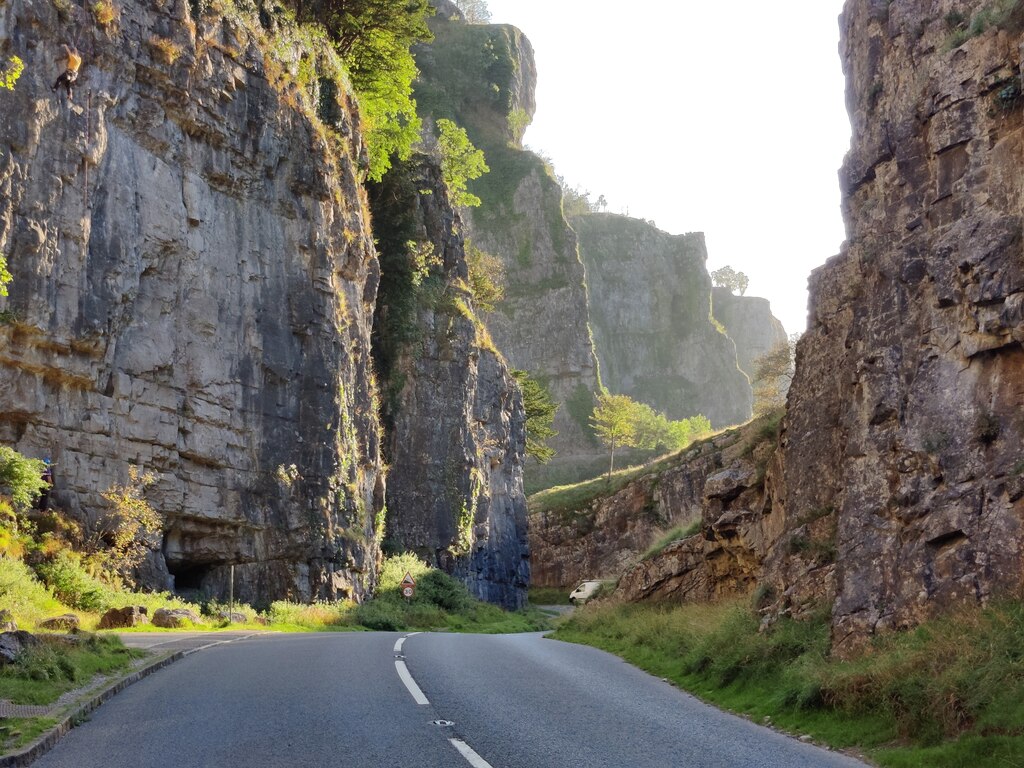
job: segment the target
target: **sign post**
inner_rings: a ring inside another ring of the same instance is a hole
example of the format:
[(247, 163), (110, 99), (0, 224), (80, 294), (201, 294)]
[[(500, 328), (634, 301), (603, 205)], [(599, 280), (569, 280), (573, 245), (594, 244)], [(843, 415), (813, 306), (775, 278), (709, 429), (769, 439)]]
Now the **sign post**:
[(410, 599), (414, 596), (416, 583), (410, 572), (407, 571), (400, 585), (400, 590), (402, 594), (406, 599)]

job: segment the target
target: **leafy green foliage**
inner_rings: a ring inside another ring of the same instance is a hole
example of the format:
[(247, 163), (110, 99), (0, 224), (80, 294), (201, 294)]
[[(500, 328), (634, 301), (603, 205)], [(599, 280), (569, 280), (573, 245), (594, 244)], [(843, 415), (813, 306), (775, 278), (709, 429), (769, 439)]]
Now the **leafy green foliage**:
[(52, 591), (55, 597), (65, 605), (74, 609), (93, 612), (101, 611), (112, 602), (109, 587), (88, 573), (82, 562), (80, 554), (64, 549), (50, 558), (36, 565), (35, 570), (39, 577)]
[(467, 191), (467, 181), (479, 178), (490, 170), (485, 161), (484, 153), (473, 145), (465, 131), (450, 120), (442, 118), (437, 120), (438, 136), (438, 144), (441, 160), (442, 175), (454, 205), (473, 207), (481, 205), (481, 198)]
[(545, 443), (548, 439), (557, 435), (557, 431), (552, 427), (555, 414), (559, 406), (552, 401), (549, 390), (540, 382), (530, 376), (528, 372), (520, 370), (512, 370), (511, 373), (521, 388), (526, 416), (526, 428), (527, 434), (526, 453), (542, 463), (547, 462), (556, 452)]
[(27, 509), (48, 485), (42, 478), (45, 466), (42, 460), (28, 458), (6, 446), (0, 446), (0, 490), (5, 489), (16, 508)]
[(749, 283), (749, 279), (743, 272), (738, 272), (728, 265), (710, 273), (714, 286), (725, 287), (734, 292), (738, 292), (741, 296), (744, 295)]
[(24, 69), (24, 64), (23, 60), (16, 56), (11, 56), (8, 60), (7, 65), (0, 69), (0, 89), (13, 90)]
[(155, 481), (155, 476), (130, 465), (128, 483), (111, 485), (102, 495), (111, 505), (90, 529), (89, 549), (94, 563), (105, 571), (110, 580), (125, 579), (130, 582), (132, 572), (157, 544), (156, 534), (160, 532), (162, 525), (160, 517), (144, 498), (145, 489)]
[(591, 418), (595, 433), (610, 448), (610, 460), (609, 477), (614, 470), (614, 454), (616, 447), (627, 447), (647, 449), (679, 450), (694, 440), (711, 432), (710, 420), (701, 415), (677, 421), (670, 420), (662, 413), (656, 412), (646, 404), (637, 402), (625, 395), (613, 395), (604, 390), (599, 396)]
[(491, 18), (491, 14), (487, 4), (486, 0), (454, 0), (455, 4), (462, 13), (464, 18), (468, 23), (475, 24), (484, 24), (489, 22)]
[(418, 141), (421, 124), (412, 95), (412, 84), (418, 73), (410, 48), (413, 43), (433, 39), (425, 19), (435, 11), (426, 0), (296, 0), (296, 17), (301, 23), (316, 22), (326, 28), (344, 62), (360, 101), (369, 157), (368, 179), (378, 182), (391, 167), (392, 155), (403, 161), (410, 156), (412, 146)]
[(505, 271), (503, 263), (499, 258), (476, 247), (470, 240), (465, 240), (465, 252), (468, 269), (470, 290), (472, 294), (474, 308), (480, 311), (489, 313), (494, 311), (497, 305), (504, 297), (504, 291)]

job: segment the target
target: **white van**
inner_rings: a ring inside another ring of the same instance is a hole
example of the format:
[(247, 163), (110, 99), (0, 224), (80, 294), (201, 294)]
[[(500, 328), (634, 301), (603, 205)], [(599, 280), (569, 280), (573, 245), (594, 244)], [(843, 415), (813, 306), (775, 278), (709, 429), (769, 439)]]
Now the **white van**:
[(569, 595), (569, 600), (572, 605), (584, 604), (598, 593), (602, 586), (602, 582), (598, 580), (588, 580), (580, 583)]

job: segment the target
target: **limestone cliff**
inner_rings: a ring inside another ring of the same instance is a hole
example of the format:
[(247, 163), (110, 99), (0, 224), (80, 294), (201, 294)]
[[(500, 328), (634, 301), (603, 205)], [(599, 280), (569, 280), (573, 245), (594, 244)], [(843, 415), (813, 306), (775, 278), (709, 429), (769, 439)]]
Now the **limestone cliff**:
[(561, 404), (554, 423), (559, 435), (550, 442), (558, 454), (549, 466), (529, 465), (528, 472), (532, 486), (550, 484), (555, 479), (578, 479), (579, 465), (595, 461), (600, 466), (602, 453), (592, 438), (588, 424), (599, 379), (590, 330), (584, 269), (578, 255), (576, 236), (562, 215), (562, 192), (545, 161), (518, 146), (534, 110), (533, 90), (536, 79), (532, 48), (519, 29), (505, 25), (468, 25), (458, 20), (447, 3), (438, 3), (441, 10), (431, 23), (436, 39), (431, 45), (419, 47), (416, 58), (422, 74), (416, 86), (417, 103), (426, 115), (454, 120), (467, 131), (472, 141), (485, 151), (490, 172), (472, 184), (470, 189), (484, 201), (480, 207), (466, 212), (469, 236), (475, 245), (500, 258), (506, 267), (505, 298), (486, 322), (496, 344), (513, 368), (525, 370), (548, 387), (554, 400)]
[(738, 368), (736, 345), (713, 322), (711, 316), (711, 280), (705, 266), (707, 254), (702, 233), (673, 236), (642, 220), (614, 214), (589, 214), (572, 219), (580, 240), (580, 253), (586, 267), (592, 326), (603, 382), (611, 391), (629, 395), (676, 419), (703, 414), (717, 427), (741, 423), (751, 417), (752, 393), (748, 377)]
[[(54, 501), (72, 514), (87, 519), (103, 506), (102, 490), (125, 479), (127, 465), (137, 464), (159, 475), (148, 498), (164, 519), (163, 545), (151, 565), (147, 586), (195, 588), (225, 597), (227, 564), (237, 564), (235, 595), (243, 600), (359, 596), (373, 587), (378, 547), (374, 531), (384, 494), (370, 364), (370, 333), (378, 270), (356, 171), (363, 149), (350, 93), (333, 106), (335, 134), (310, 117), (314, 94), (295, 83), (300, 66), (319, 68), (318, 54), (301, 51), (271, 22), (224, 6), (195, 19), (184, 0), (153, 4), (117, 3), (117, 20), (101, 27), (86, 6), (10, 0), (0, 8), (0, 36), (27, 65), (15, 91), (0, 93), (0, 242), (14, 278), (9, 299), (0, 299), (0, 440), (27, 454), (56, 460)], [(66, 28), (73, 27), (85, 62), (71, 106), (50, 92)]]
[(781, 448), (768, 479), (775, 513), (784, 517), (785, 534), (769, 561), (768, 578), (784, 594), (780, 609), (800, 611), (816, 579), (787, 558), (802, 519), (823, 515), (832, 520), (836, 566), (833, 610), (834, 642), (840, 653), (856, 647), (873, 632), (908, 626), (951, 605), (980, 602), (1019, 589), (1024, 581), (1024, 248), (1024, 100), (1021, 95), (1024, 5), (940, 0), (850, 0), (843, 13), (841, 47), (854, 140), (841, 174), (848, 244), (812, 277), (809, 328), (800, 344)]
[(779, 345), (787, 343), (788, 339), (786, 332), (780, 321), (773, 315), (767, 299), (750, 296), (737, 296), (726, 287), (713, 287), (712, 292), (712, 315), (725, 329), (727, 334), (736, 346), (737, 362), (740, 369), (753, 381), (756, 360)]
[(373, 191), (371, 198), (383, 269), (374, 346), (388, 394), (384, 407), (387, 434), (385, 454), (390, 466), (387, 495), (386, 547), (413, 552), (462, 580), (477, 597), (514, 609), (525, 606), (529, 572), (522, 463), (525, 449), (525, 415), (519, 390), (473, 307), (460, 218), (450, 203), (436, 160), (423, 154), (395, 167)]

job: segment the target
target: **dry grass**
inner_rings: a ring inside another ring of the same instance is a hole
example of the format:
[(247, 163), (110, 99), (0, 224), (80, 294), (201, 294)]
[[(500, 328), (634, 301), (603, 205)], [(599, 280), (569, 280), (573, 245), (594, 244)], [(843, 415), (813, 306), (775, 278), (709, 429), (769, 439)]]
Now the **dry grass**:
[(97, 0), (91, 7), (92, 14), (97, 24), (103, 27), (107, 27), (115, 22), (117, 18), (117, 10), (110, 0)]
[(183, 52), (183, 48), (178, 44), (171, 40), (157, 36), (153, 36), (149, 38), (148, 43), (152, 51), (155, 58), (159, 61), (169, 66), (174, 64), (181, 56)]

